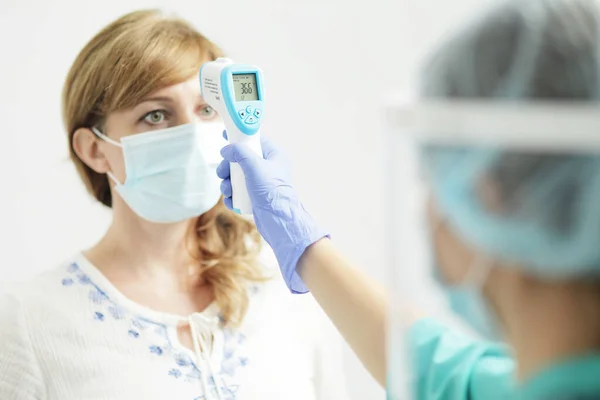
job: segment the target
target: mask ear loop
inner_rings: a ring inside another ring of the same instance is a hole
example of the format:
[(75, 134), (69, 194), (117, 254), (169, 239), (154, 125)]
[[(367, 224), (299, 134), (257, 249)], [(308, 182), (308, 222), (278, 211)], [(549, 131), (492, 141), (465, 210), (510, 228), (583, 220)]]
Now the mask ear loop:
[[(469, 269), (462, 280), (457, 286), (464, 287), (475, 287), (481, 290), (485, 284), (492, 270), (492, 261), (487, 257), (477, 255), (475, 261), (471, 264)], [(435, 233), (435, 232), (443, 226), (448, 220), (446, 217), (437, 215), (437, 219), (434, 223), (430, 231), (431, 239)]]
[[(111, 144), (116, 146), (122, 148), (122, 144), (110, 138), (101, 132), (95, 127), (91, 127), (92, 132), (99, 138), (104, 141)], [(111, 171), (107, 171), (106, 173), (109, 178), (116, 184), (118, 185), (122, 185), (118, 180), (112, 173)]]
[(490, 259), (486, 257), (481, 256), (477, 256), (476, 260), (472, 263), (463, 280), (461, 283), (461, 286), (477, 287), (481, 291), (485, 284), (488, 279), (492, 269), (492, 263)]
[(101, 139), (106, 142), (122, 148), (122, 144), (110, 138), (101, 132), (95, 127), (92, 127), (91, 129), (93, 133)]
[[(468, 287), (475, 287), (481, 290), (485, 284), (491, 272), (492, 266), (492, 262), (488, 257), (477, 255), (475, 261), (471, 263), (469, 270), (466, 273), (460, 283), (454, 284), (451, 286)], [(449, 222), (449, 218), (433, 203), (429, 203), (426, 211), (430, 214), (432, 211), (436, 219), (430, 228), (430, 232), (429, 233), (432, 241), (436, 232), (443, 226)], [(435, 197), (433, 192), (430, 188), (428, 195), (429, 201), (433, 201)], [(427, 175), (429, 171), (422, 171)]]

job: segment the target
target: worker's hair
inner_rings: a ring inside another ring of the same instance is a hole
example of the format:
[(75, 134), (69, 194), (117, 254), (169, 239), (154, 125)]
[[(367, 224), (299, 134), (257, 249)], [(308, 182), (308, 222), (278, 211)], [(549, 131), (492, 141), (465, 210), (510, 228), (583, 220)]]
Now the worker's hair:
[[(107, 176), (94, 171), (79, 158), (73, 149), (73, 137), (78, 128), (102, 126), (109, 113), (135, 106), (153, 92), (190, 79), (197, 75), (201, 64), (221, 56), (221, 50), (186, 22), (178, 18), (165, 16), (159, 10), (144, 10), (130, 13), (117, 19), (94, 36), (81, 51), (72, 65), (64, 84), (62, 110), (69, 143), (70, 156), (89, 192), (100, 202), (108, 207), (112, 207), (112, 195)], [(216, 206), (196, 219), (190, 237), (190, 251), (197, 260), (203, 280), (213, 288), (215, 298), (225, 322), (234, 325), (240, 323), (248, 307), (247, 285), (264, 280), (262, 269), (258, 262), (261, 241), (254, 225), (230, 212), (220, 201)]]

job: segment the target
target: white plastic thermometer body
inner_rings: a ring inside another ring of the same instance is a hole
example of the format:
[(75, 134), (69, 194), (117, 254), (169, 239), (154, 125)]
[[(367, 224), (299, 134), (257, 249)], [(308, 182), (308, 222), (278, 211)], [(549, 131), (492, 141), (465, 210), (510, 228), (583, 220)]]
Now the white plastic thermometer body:
[[(263, 115), (263, 78), (261, 70), (254, 66), (233, 63), (230, 59), (219, 58), (214, 61), (206, 63), (201, 67), (200, 74), (201, 91), (204, 100), (217, 112), (224, 122), (229, 142), (234, 143), (244, 142), (261, 157), (263, 157), (260, 139), (260, 126)], [(237, 163), (231, 163), (232, 198), (234, 211), (240, 214), (252, 214), (252, 205), (248, 193), (243, 172)]]

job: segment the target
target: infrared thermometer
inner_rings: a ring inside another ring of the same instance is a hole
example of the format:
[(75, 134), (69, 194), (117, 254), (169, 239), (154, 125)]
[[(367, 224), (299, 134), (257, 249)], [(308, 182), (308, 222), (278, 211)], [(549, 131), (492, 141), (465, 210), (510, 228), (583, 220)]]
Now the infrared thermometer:
[[(217, 60), (203, 64), (200, 70), (200, 80), (202, 97), (221, 117), (226, 127), (229, 143), (245, 142), (258, 156), (263, 157), (260, 138), (260, 128), (264, 110), (263, 103), (263, 76), (261, 70), (255, 66), (238, 64), (227, 58), (218, 58)], [(232, 198), (234, 211), (239, 214), (252, 214), (252, 206), (246, 186), (244, 174), (238, 163), (231, 163)]]

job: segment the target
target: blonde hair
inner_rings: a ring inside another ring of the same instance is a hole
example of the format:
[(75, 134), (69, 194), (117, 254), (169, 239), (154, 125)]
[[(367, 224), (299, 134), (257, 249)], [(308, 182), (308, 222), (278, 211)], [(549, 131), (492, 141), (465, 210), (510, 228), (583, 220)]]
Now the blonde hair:
[[(164, 16), (159, 10), (145, 10), (129, 13), (116, 20), (99, 32), (80, 52), (69, 71), (63, 90), (63, 117), (69, 141), (70, 155), (88, 191), (107, 208), (112, 206), (110, 186), (106, 175), (95, 172), (78, 157), (73, 148), (73, 136), (78, 129), (84, 127), (101, 126), (109, 113), (135, 106), (152, 93), (168, 86), (189, 80), (198, 73), (202, 63), (215, 59), (222, 54), (220, 49), (183, 20)], [(203, 281), (211, 286), (225, 323), (235, 325), (241, 323), (248, 306), (248, 285), (265, 280), (258, 262), (258, 254), (260, 250), (260, 237), (254, 225), (229, 211), (220, 201), (215, 207), (196, 219), (190, 237), (190, 252), (198, 262)]]

